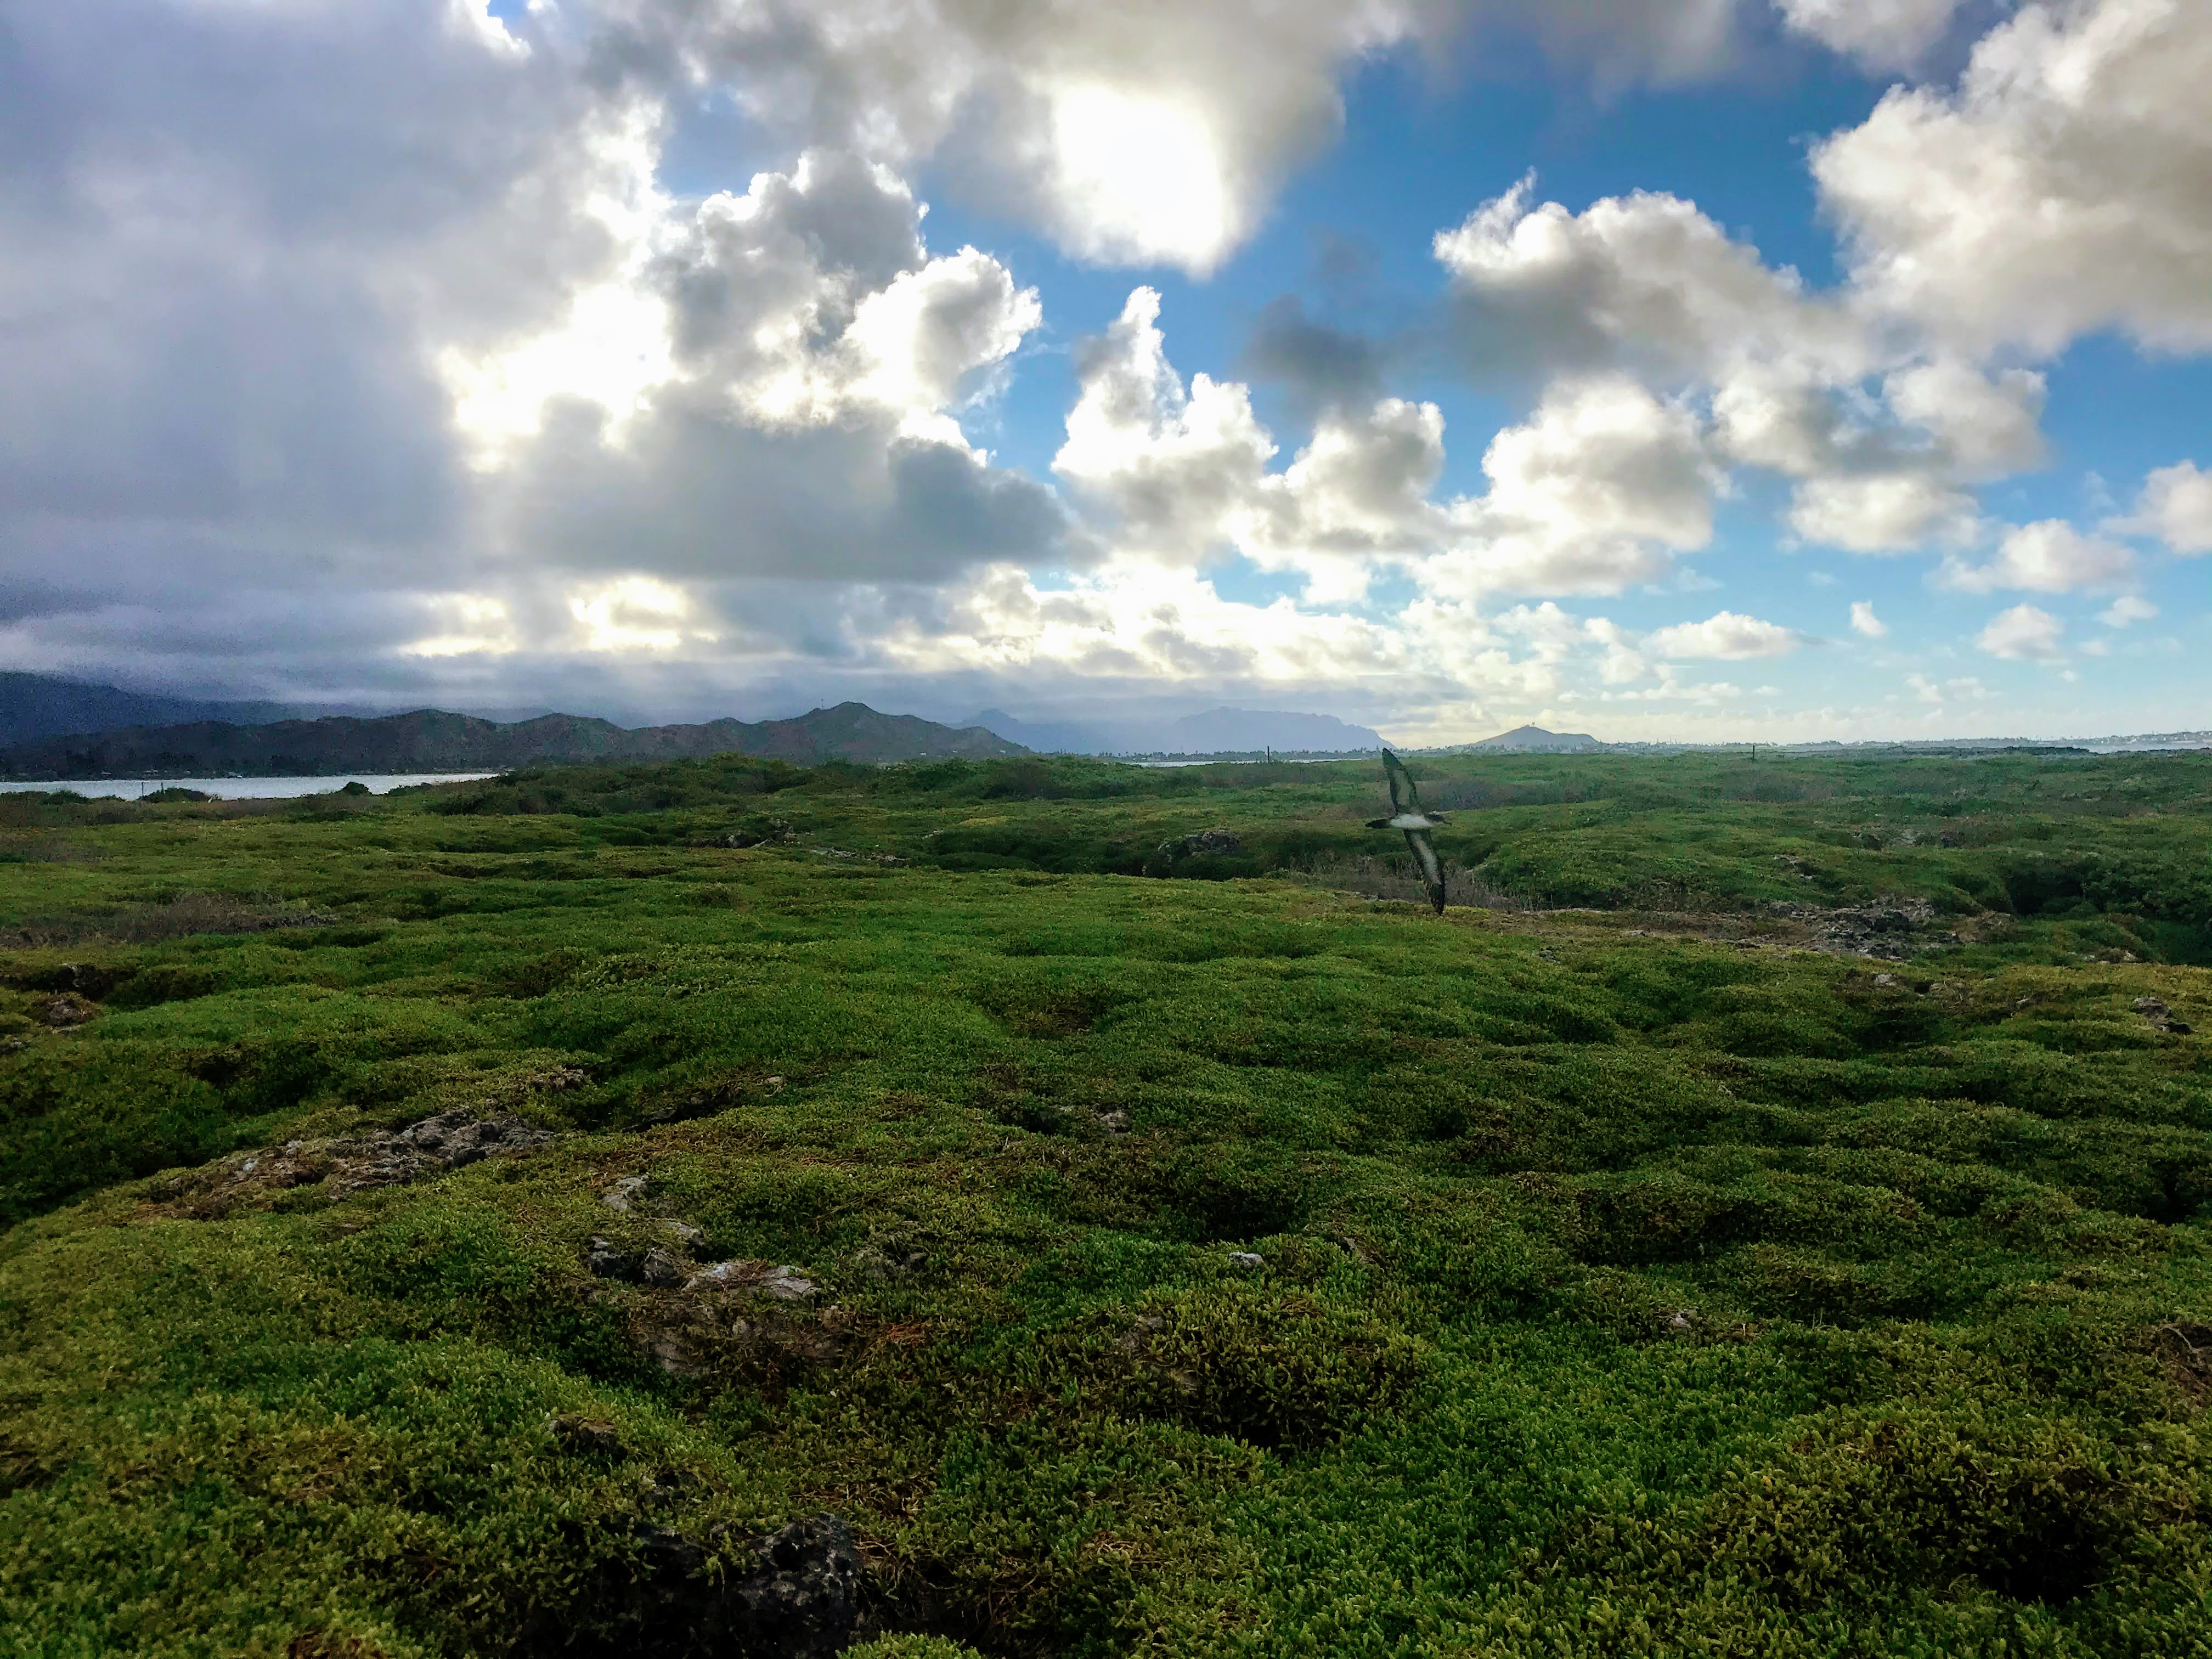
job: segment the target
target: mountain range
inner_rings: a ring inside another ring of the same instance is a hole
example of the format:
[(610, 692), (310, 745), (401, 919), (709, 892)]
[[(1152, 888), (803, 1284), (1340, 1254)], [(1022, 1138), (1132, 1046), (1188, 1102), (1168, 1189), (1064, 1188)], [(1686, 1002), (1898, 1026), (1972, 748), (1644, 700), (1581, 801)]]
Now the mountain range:
[(1024, 746), (976, 726), (959, 730), (911, 716), (885, 714), (855, 702), (788, 720), (748, 723), (733, 720), (626, 729), (604, 720), (558, 714), (507, 724), (432, 709), (370, 719), (340, 716), (250, 724), (210, 720), (56, 736), (0, 750), (0, 775), (31, 779), (246, 775), (266, 776), (491, 772), (533, 764), (694, 758), (732, 752), (809, 764), (840, 758), (865, 763), (956, 757), (975, 758), (1029, 753)]
[(134, 692), (113, 686), (22, 672), (0, 672), (0, 747), (34, 743), (49, 738), (112, 730), (127, 726), (164, 726), (204, 720), (252, 724), (300, 716), (301, 709), (273, 702), (199, 701)]

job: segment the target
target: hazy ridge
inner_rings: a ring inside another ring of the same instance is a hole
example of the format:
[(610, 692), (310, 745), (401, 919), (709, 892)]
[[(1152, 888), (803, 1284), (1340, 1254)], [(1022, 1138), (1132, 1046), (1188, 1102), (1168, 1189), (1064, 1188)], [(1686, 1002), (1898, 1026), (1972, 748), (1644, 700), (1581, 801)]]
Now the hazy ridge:
[(0, 775), (21, 778), (188, 775), (270, 775), (486, 771), (532, 764), (675, 760), (734, 753), (810, 764), (840, 759), (866, 763), (936, 757), (978, 758), (1026, 753), (1022, 746), (976, 727), (960, 729), (849, 702), (787, 720), (749, 723), (735, 720), (626, 729), (601, 719), (557, 714), (507, 724), (444, 711), (425, 710), (376, 718), (331, 717), (252, 725), (205, 720), (170, 726), (141, 726), (86, 735), (56, 737), (0, 750)]

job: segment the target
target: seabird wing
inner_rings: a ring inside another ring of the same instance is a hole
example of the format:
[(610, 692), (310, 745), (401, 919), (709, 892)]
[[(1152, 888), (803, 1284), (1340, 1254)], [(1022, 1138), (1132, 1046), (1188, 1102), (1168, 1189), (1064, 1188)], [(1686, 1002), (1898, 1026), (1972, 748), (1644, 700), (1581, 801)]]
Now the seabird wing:
[(1446, 899), (1444, 881), (1440, 862), (1426, 830), (1407, 830), (1405, 834), (1407, 842), (1420, 868), (1425, 890), (1437, 913), (1441, 915), (1445, 909)]
[(1410, 775), (1393, 751), (1385, 747), (1382, 751), (1391, 799), (1393, 818), (1410, 811), (1418, 812), (1421, 811), (1418, 795)]

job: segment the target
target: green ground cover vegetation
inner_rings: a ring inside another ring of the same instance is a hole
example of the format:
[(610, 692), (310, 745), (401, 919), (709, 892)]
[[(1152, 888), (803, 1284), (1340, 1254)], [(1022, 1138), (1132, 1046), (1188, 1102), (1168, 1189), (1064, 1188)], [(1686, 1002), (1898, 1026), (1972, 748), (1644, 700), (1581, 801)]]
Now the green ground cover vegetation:
[[(793, 1519), (842, 1516), (867, 1568), (872, 1659), (1042, 1655), (2212, 1655), (2212, 756), (1760, 757), (1446, 758), (1418, 767), (1463, 905), (1429, 915), (1376, 811), (1371, 763), (1145, 769), (1035, 759), (860, 769), (722, 761), (551, 770), (396, 794), (272, 803), (0, 799), (0, 1652), (412, 1658), (696, 1651), (698, 1634), (652, 1599), (653, 1535), (697, 1540), (708, 1579)], [(440, 1115), (526, 1125), (517, 1150), (385, 1186), (270, 1174)], [(791, 1268), (811, 1290), (785, 1300), (594, 1273), (594, 1250)], [(1840, 910), (1905, 917), (1884, 960), (1808, 948)]]

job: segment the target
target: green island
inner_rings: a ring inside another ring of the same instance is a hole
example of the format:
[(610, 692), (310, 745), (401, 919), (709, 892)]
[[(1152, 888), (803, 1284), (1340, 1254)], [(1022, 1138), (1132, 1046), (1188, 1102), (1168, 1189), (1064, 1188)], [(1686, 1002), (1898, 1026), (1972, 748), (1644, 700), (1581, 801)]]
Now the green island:
[(2212, 1654), (2212, 754), (1762, 755), (1416, 758), (1453, 904), (1431, 915), (1396, 835), (1371, 832), (1382, 779), (1373, 763), (1143, 768), (1034, 757), (805, 769), (741, 757), (520, 772), (485, 782), (277, 802), (0, 799), (0, 1652), (374, 1659), (836, 1652), (863, 1656), (2167, 1656)]

